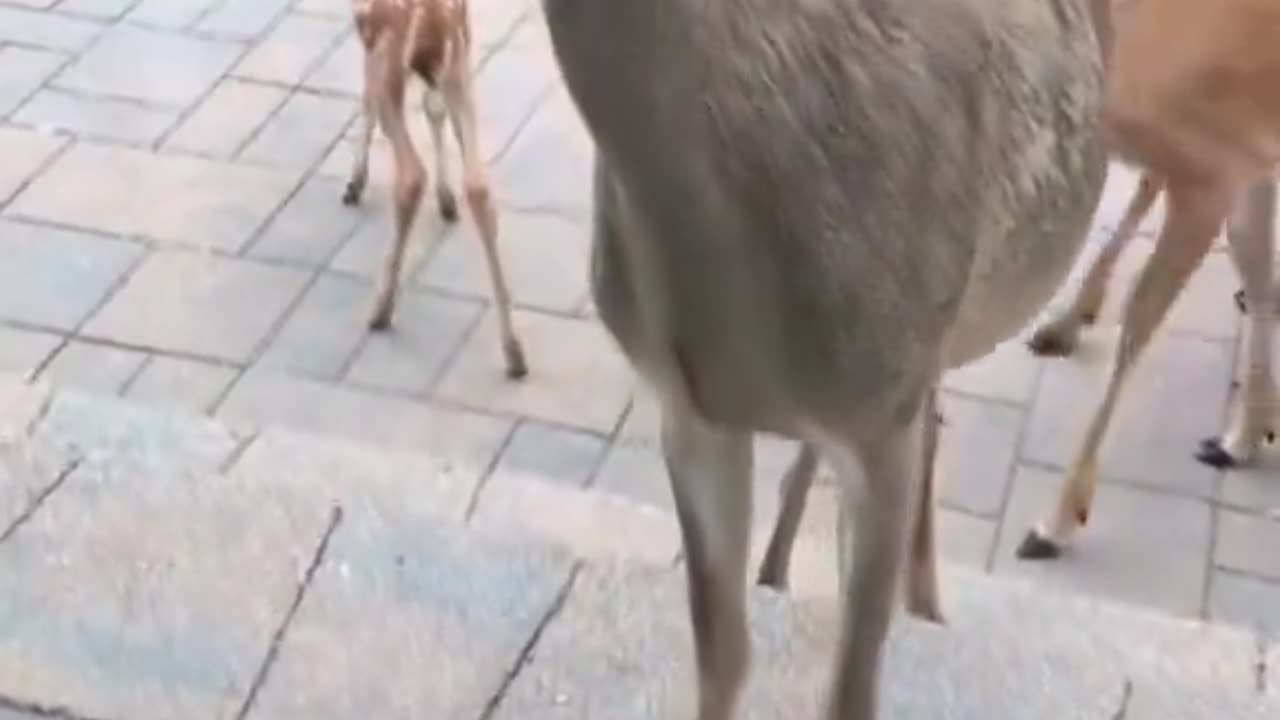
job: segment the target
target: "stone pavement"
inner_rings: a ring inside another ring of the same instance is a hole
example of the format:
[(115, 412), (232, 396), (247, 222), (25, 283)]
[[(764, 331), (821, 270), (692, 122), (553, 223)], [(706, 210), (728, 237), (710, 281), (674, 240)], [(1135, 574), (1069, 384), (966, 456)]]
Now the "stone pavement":
[[(654, 441), (653, 406), (593, 317), (586, 285), (590, 144), (561, 85), (534, 0), (472, 0), (481, 135), (502, 212), (502, 243), (532, 374), (522, 386), (503, 380), (481, 254), (468, 224), (448, 229), (424, 209), (415, 234), (420, 253), (392, 333), (370, 337), (363, 325), (375, 271), (389, 239), (386, 144), (378, 140), (366, 204), (353, 210), (338, 203), (352, 153), (360, 60), (344, 0), (0, 0), (0, 371), (215, 416), (232, 424), (279, 425), (397, 448), (429, 451), (496, 477), (533, 473), (662, 507), (671, 504)], [(1280, 627), (1280, 518), (1280, 452), (1252, 470), (1217, 474), (1190, 459), (1195, 441), (1220, 430), (1230, 400), (1241, 325), (1230, 299), (1236, 287), (1227, 257), (1217, 252), (1200, 271), (1130, 387), (1110, 437), (1094, 519), (1073, 554), (1052, 565), (1020, 565), (1011, 550), (1056, 487), (1094, 401), (1115, 330), (1092, 332), (1080, 359), (1036, 361), (1014, 341), (983, 363), (948, 376), (941, 466), (941, 549), (950, 561), (1066, 586), (1180, 614)], [(786, 444), (771, 440), (760, 445), (759, 515), (766, 521), (775, 504), (773, 478), (790, 457)], [(1122, 211), (1133, 177), (1117, 173), (1103, 201), (1095, 242)], [(1122, 289), (1146, 250), (1133, 250), (1115, 287)], [(426, 122), (412, 126), (425, 153)]]

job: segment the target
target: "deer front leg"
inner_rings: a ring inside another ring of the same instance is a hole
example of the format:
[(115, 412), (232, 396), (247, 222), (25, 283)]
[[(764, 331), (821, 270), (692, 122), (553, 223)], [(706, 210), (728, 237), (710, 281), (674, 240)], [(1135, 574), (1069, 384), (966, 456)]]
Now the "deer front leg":
[(448, 110), (442, 93), (436, 88), (428, 88), (425, 94), (424, 109), (427, 117), (434, 149), (436, 165), (436, 172), (435, 176), (437, 205), (440, 216), (448, 222), (454, 222), (459, 218), (456, 197), (452, 188), (448, 168), (448, 154), (445, 144), (443, 129)]
[(492, 292), (508, 378), (517, 379), (525, 377), (528, 371), (522, 346), (516, 334), (512, 317), (510, 292), (497, 245), (498, 227), (497, 213), (493, 203), (484, 163), (478, 147), (476, 120), (471, 82), (470, 64), (460, 50), (460, 57), (450, 64), (444, 83), (445, 97), (456, 138), (462, 153), (465, 190), (468, 203), (481, 240), (492, 286)]
[(924, 406), (920, 464), (919, 468), (921, 475), (918, 491), (917, 509), (910, 543), (906, 579), (906, 607), (909, 613), (920, 619), (939, 624), (945, 623), (941, 608), (937, 575), (937, 551), (936, 547), (934, 485), (936, 481), (936, 458), (941, 420), (937, 408), (938, 393), (935, 387), (927, 393)]
[(393, 241), (380, 272), (374, 304), (368, 326), (375, 331), (389, 327), (394, 311), (410, 232), (420, 204), (424, 180), (424, 170), (415, 150), (405, 122), (403, 103), (406, 78), (403, 72), (387, 72), (384, 77), (384, 92), (380, 98), (379, 113), (382, 128), (391, 144), (395, 161), (394, 200), (394, 230)]
[(1050, 559), (1060, 555), (1061, 548), (1077, 528), (1086, 524), (1097, 483), (1097, 456), (1125, 380), (1179, 293), (1207, 252), (1230, 206), (1231, 189), (1214, 185), (1177, 185), (1170, 183), (1167, 194), (1169, 210), (1155, 249), (1139, 277), (1126, 308), (1120, 340), (1102, 402), (1095, 412), (1083, 442), (1065, 482), (1054, 513), (1027, 534), (1017, 551), (1018, 557), (1024, 559)]
[(385, 91), (380, 67), (384, 59), (384, 52), (378, 47), (365, 52), (363, 57), (364, 69), (361, 110), (361, 130), (350, 176), (342, 197), (343, 204), (350, 206), (358, 204), (367, 185), (369, 156), (373, 136), (377, 123), (378, 108), (381, 94)]
[(751, 434), (715, 427), (696, 414), (685, 396), (668, 395), (663, 397), (662, 443), (683, 540), (690, 610), (698, 672), (698, 720), (729, 720), (734, 717), (740, 690), (748, 672), (750, 648), (745, 598), (748, 551), (750, 543), (752, 448)]
[(1082, 285), (1069, 308), (1038, 328), (1027, 344), (1034, 354), (1045, 356), (1068, 356), (1076, 349), (1082, 325), (1092, 325), (1105, 302), (1106, 289), (1115, 265), (1132, 239), (1145, 216), (1159, 194), (1162, 184), (1159, 179), (1148, 173), (1144, 173), (1118, 226), (1090, 268)]
[(778, 518), (761, 564), (757, 582), (761, 585), (771, 587), (781, 591), (787, 588), (790, 559), (794, 543), (803, 515), (808, 493), (812, 485), (817, 468), (818, 454), (817, 447), (810, 443), (803, 443), (798, 451), (793, 463), (784, 476), (780, 485), (780, 502)]
[(1202, 442), (1196, 454), (1198, 460), (1216, 468), (1232, 467), (1251, 461), (1264, 439), (1273, 436), (1276, 410), (1276, 390), (1272, 370), (1272, 334), (1274, 323), (1273, 283), (1274, 227), (1276, 208), (1276, 189), (1272, 179), (1268, 177), (1250, 186), (1229, 222), (1227, 230), (1229, 250), (1254, 312), (1249, 316), (1248, 363), (1240, 395), (1236, 402), (1231, 426), (1223, 438), (1208, 438)]
[[(851, 559), (842, 584), (842, 615), (837, 652), (837, 663), (826, 716), (831, 720), (872, 720), (876, 717), (878, 679), (884, 641), (887, 636), (910, 530), (915, 485), (920, 481), (921, 443), (925, 413), (922, 401), (911, 421), (904, 427), (891, 411), (876, 419), (845, 430), (847, 439), (834, 448), (842, 484), (842, 549)], [(856, 492), (859, 466), (864, 479), (865, 497), (858, 503)]]

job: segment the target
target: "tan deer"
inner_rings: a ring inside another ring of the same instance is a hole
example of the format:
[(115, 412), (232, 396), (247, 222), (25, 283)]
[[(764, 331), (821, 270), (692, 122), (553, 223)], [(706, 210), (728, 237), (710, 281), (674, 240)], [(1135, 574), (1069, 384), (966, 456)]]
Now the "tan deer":
[(358, 203), (367, 183), (369, 154), (375, 127), (380, 127), (391, 144), (395, 165), (393, 243), (380, 274), (369, 326), (375, 330), (388, 328), (394, 312), (409, 235), (421, 201), (426, 173), (412, 141), (405, 119), (405, 96), (409, 80), (416, 75), (426, 82), (425, 110), (435, 151), (437, 205), (441, 215), (450, 222), (458, 216), (457, 202), (449, 180), (443, 126), (447, 114), (462, 156), (465, 195), (484, 250), (508, 377), (521, 378), (527, 374), (525, 358), (512, 321), (510, 293), (497, 246), (498, 220), (478, 143), (471, 60), (471, 34), (466, 0), (352, 0), (354, 23), (364, 50), (363, 124), (353, 168), (342, 201), (349, 205)]
[[(1275, 426), (1276, 392), (1271, 365), (1271, 340), (1275, 309), (1272, 286), (1276, 189), (1271, 176), (1280, 157), (1280, 47), (1274, 39), (1280, 28), (1280, 4), (1269, 0), (1224, 0), (1210, 4), (1192, 0), (1125, 0), (1114, 5), (1113, 22), (1116, 43), (1104, 108), (1104, 129), (1109, 150), (1122, 161), (1140, 168), (1145, 173), (1110, 249), (1116, 255), (1156, 197), (1163, 192), (1167, 210), (1154, 250), (1139, 276), (1125, 307), (1121, 335), (1105, 390), (1071, 466), (1055, 508), (1027, 534), (1017, 553), (1024, 559), (1056, 558), (1077, 529), (1087, 522), (1098, 479), (1098, 452), (1127, 377), (1183, 287), (1202, 261), (1225, 222), (1230, 254), (1241, 278), (1250, 311), (1248, 364), (1233, 421), (1225, 436), (1204, 441), (1197, 456), (1219, 467), (1249, 461)], [(1071, 347), (1071, 320), (1039, 329), (1038, 343), (1041, 350)], [(1082, 294), (1084, 311), (1093, 314), (1110, 261), (1104, 252)]]
[(601, 320), (660, 400), (662, 445), (682, 533), (698, 679), (698, 720), (727, 720), (735, 715), (750, 659), (745, 599), (750, 520), (752, 433), (762, 430), (798, 438), (832, 461), (839, 470), (850, 555), (826, 717), (832, 720), (872, 720), (877, 716), (880, 661), (920, 492), (922, 444), (932, 393), (943, 370), (985, 355), (1035, 316), (1067, 276), (1081, 248), (1105, 175), (1105, 154), (1096, 128), (1102, 99), (1102, 51), (1107, 35), (1103, 0), (542, 0), (553, 46), (570, 94), (596, 144), (592, 291)]

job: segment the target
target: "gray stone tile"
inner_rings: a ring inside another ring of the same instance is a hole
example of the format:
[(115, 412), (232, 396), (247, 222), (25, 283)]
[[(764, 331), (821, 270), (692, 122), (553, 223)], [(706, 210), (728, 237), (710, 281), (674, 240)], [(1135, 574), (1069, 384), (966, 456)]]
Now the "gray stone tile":
[(526, 478), (533, 478), (578, 487), (586, 485), (604, 456), (607, 443), (600, 437), (533, 421), (527, 421), (519, 425), (494, 470), (492, 482), (500, 479), (511, 481)]
[(1195, 691), (1168, 684), (1142, 683), (1134, 686), (1132, 695), (1122, 716), (1124, 720), (1217, 720), (1224, 717), (1233, 720), (1264, 720), (1280, 716), (1280, 702), (1274, 702), (1254, 693), (1231, 693), (1223, 691), (1215, 692), (1211, 690)]
[[(554, 210), (579, 219), (589, 219), (591, 204), (590, 183), (594, 151), (593, 146), (567, 96), (567, 92), (560, 87), (521, 132), (509, 151), (503, 156), (494, 169), (494, 188), (501, 204), (510, 208)], [(546, 172), (547, 167), (557, 167), (555, 174)]]
[(337, 381), (367, 334), (367, 311), (373, 289), (366, 283), (343, 276), (325, 274), (320, 276), (306, 293), (275, 336), (259, 361), (260, 367), (315, 379)]
[(1268, 637), (1280, 638), (1280, 582), (1273, 582), (1235, 572), (1218, 569), (1214, 573), (1211, 583), (1207, 615), (1213, 620), (1259, 629)]
[(324, 92), (356, 96), (360, 94), (363, 81), (363, 52), (357, 36), (353, 33), (347, 36), (321, 63), (312, 70), (303, 83), (304, 88)]
[[(514, 302), (518, 305), (568, 314), (576, 311), (588, 296), (589, 242), (589, 227), (555, 215), (507, 212), (501, 214), (498, 240), (499, 250)], [(444, 241), (421, 272), (421, 281), (431, 286), (487, 300), (491, 295), (491, 282), (481, 242), (475, 227), (468, 218), (445, 235)]]
[(66, 57), (60, 53), (32, 48), (0, 45), (0, 116), (6, 116), (18, 107), (44, 84), (47, 79), (65, 62)]
[(5, 577), (19, 579), (0, 599), (0, 611), (17, 622), (0, 640), (0, 695), (33, 697), (97, 717), (144, 717), (164, 720), (232, 716), (249, 690), (273, 633), (291, 604), (301, 569), (307, 565), (324, 530), (329, 510), (326, 499), (273, 487), (274, 492), (222, 477), (188, 477), (162, 470), (124, 473), (82, 465), (5, 544), (0, 545), (0, 565)]
[(55, 385), (64, 385), (111, 395), (119, 394), (126, 384), (139, 370), (147, 357), (145, 353), (126, 349), (72, 340), (60, 350), (41, 373), (41, 379)]
[(19, 440), (26, 437), (31, 426), (40, 416), (51, 396), (49, 387), (42, 383), (30, 383), (24, 376), (3, 372), (0, 376), (0, 446), (16, 446)]
[(254, 134), (283, 103), (288, 96), (288, 90), (227, 78), (220, 82), (194, 112), (190, 114), (166, 141), (164, 147), (197, 153), (221, 159), (230, 159), (246, 144)]
[(337, 17), (348, 18), (351, 13), (350, 3), (346, 0), (299, 0), (294, 7), (296, 12), (329, 17)]
[(1045, 361), (1030, 353), (1022, 338), (1014, 338), (1002, 344), (988, 356), (966, 366), (950, 371), (944, 375), (942, 388), (976, 396), (1020, 404), (1029, 404)]
[(532, 22), (524, 23), (511, 42), (513, 46), (505, 47), (486, 62), (476, 78), (475, 86), (480, 148), (485, 157), (496, 158), (515, 138), (517, 134), (539, 108), (558, 80), (558, 73), (554, 66), (549, 67), (544, 63), (530, 62), (528, 47), (534, 43), (529, 38), (537, 35), (539, 31)]
[(1249, 466), (1230, 470), (1226, 473), (1221, 484), (1220, 500), (1233, 507), (1256, 513), (1276, 512), (1280, 510), (1280, 458), (1273, 447), (1268, 447), (1264, 445), (1255, 463)]
[(22, 124), (69, 133), (81, 138), (114, 140), (137, 145), (149, 146), (178, 120), (177, 110), (146, 107), (135, 102), (104, 98), (85, 97), (57, 90), (45, 90), (36, 94), (13, 115), (13, 120)]
[(1018, 410), (1003, 405), (947, 394), (941, 399), (940, 407), (946, 423), (941, 429), (939, 449), (935, 467), (938, 496), (943, 503), (977, 514), (992, 516), (998, 515), (1005, 497), (1016, 455), (1016, 446), (1025, 415)]
[(7, 0), (7, 5), (18, 6), (26, 8), (43, 9), (49, 9), (60, 0)]
[[(238, 44), (177, 34), (121, 23), (112, 27), (74, 62), (53, 80), (58, 86), (87, 93), (119, 97), (163, 105), (187, 107), (204, 95), (239, 57), (242, 47)], [(138, 72), (139, 67), (149, 68), (147, 72)]]
[(634, 503), (620, 497), (532, 477), (517, 478), (508, 476), (491, 478), (485, 485), (470, 524), (473, 528), (509, 537), (517, 533), (527, 533), (533, 540), (552, 544), (585, 559), (626, 559), (662, 566), (670, 566), (678, 555), (680, 544), (679, 528), (673, 515), (651, 506)]
[(267, 371), (251, 370), (237, 383), (219, 409), (218, 416), (230, 422), (261, 427), (280, 426), (297, 430), (329, 435), (379, 446), (428, 452), (467, 472), (489, 467), (510, 432), (512, 421), (432, 405), (383, 394), (374, 394)]
[(326, 720), (365, 715), (393, 720), (424, 717), (461, 718), (479, 717), (556, 599), (570, 572), (566, 558), (528, 545), (485, 545), (448, 527), (401, 513), (384, 517), (358, 516), (344, 521), (329, 546), (327, 557), (290, 627), (288, 644), (283, 648), (256, 703), (255, 716), (268, 720), (303, 717)]
[(144, 254), (142, 247), (127, 242), (65, 230), (0, 220), (0, 245), (5, 261), (0, 267), (0, 314), (4, 319), (68, 331), (77, 327), (96, 309)]
[(129, 13), (126, 17), (129, 22), (146, 26), (170, 29), (182, 29), (196, 21), (204, 11), (220, 0), (141, 0)]
[(326, 177), (312, 176), (271, 220), (250, 248), (248, 254), (253, 257), (302, 263), (317, 266), (325, 264), (352, 233), (361, 219), (361, 215), (340, 203), (345, 183)]
[(46, 446), (29, 442), (27, 432), (49, 400), (47, 386), (19, 383), (5, 377), (0, 389), (0, 437), (3, 441), (0, 445), (0, 533), (8, 532), (21, 515), (29, 511), (41, 495), (47, 492), (70, 463), (72, 459)]
[(1275, 581), (1280, 581), (1280, 558), (1275, 551), (1280, 547), (1280, 518), (1256, 515), (1247, 515), (1223, 509), (1219, 515), (1215, 559), (1218, 565), (1236, 571), (1249, 573)]
[(36, 369), (54, 352), (62, 342), (62, 338), (56, 334), (12, 328), (0, 326), (0, 374), (29, 378), (33, 377)]
[(138, 0), (62, 0), (56, 9), (60, 12), (102, 20), (112, 20), (121, 18)]
[(295, 92), (240, 153), (240, 161), (280, 169), (307, 170), (320, 161), (345, 128), (355, 109), (353, 103), (349, 100)]
[(267, 31), (288, 6), (290, 0), (225, 0), (211, 12), (204, 15), (195, 26), (196, 31), (213, 35), (241, 39), (254, 38)]
[(309, 279), (304, 271), (203, 254), (180, 252), (159, 252), (149, 257), (114, 297), (87, 323), (84, 334), (126, 344), (195, 355), (245, 364), (277, 324)]
[[(1212, 497), (1214, 472), (1192, 457), (1200, 439), (1216, 435), (1221, 428), (1231, 370), (1231, 349), (1223, 343), (1166, 334), (1157, 336), (1126, 384), (1101, 451), (1101, 477), (1124, 480), (1203, 497)], [(1081, 349), (1079, 358), (1048, 363), (1038, 392), (1022, 450), (1022, 457), (1066, 468), (1072, 460), (1103, 391), (1108, 366), (1119, 332), (1098, 333)]]
[(317, 64), (334, 44), (339, 35), (351, 29), (350, 17), (332, 17), (292, 14), (287, 16), (259, 41), (232, 71), (236, 75), (262, 81), (290, 85), (298, 84), (310, 69)]
[(446, 365), (456, 354), (460, 346), (484, 309), (475, 302), (425, 293), (403, 292), (398, 301), (393, 326), (386, 332), (370, 334), (358, 352), (345, 379), (361, 386), (418, 395), (428, 392)]
[(666, 467), (660, 452), (648, 448), (616, 444), (609, 448), (593, 485), (601, 491), (622, 496), (634, 502), (675, 511)]
[(530, 376), (519, 382), (510, 381), (505, 374), (498, 335), (491, 310), (453, 361), (437, 392), (443, 397), (484, 409), (522, 415), (604, 433), (612, 431), (626, 406), (634, 381), (631, 369), (599, 323), (517, 311), (513, 321), (523, 344), (530, 370)]
[(1149, 491), (1101, 484), (1092, 506), (1089, 525), (1077, 534), (1072, 545), (1062, 557), (1050, 562), (1030, 562), (1016, 559), (1013, 551), (1029, 529), (1055, 506), (1062, 479), (1060, 474), (1020, 467), (1003, 521), (995, 555), (995, 572), (1034, 578), (1048, 587), (1096, 594), (1134, 604), (1153, 607), (1184, 616), (1199, 616), (1205, 584), (1210, 534), (1210, 506), (1202, 501), (1178, 498)]
[(79, 52), (91, 43), (103, 30), (105, 26), (99, 23), (79, 18), (21, 8), (0, 6), (0, 42), (10, 42), (70, 52)]
[(152, 357), (143, 370), (128, 387), (126, 397), (131, 400), (167, 407), (177, 407), (190, 412), (203, 413), (210, 411), (236, 377), (238, 371), (232, 367), (167, 356), (160, 355)]
[(297, 180), (292, 175), (191, 157), (151, 154), (127, 148), (79, 143), (64, 153), (7, 208), (11, 214), (123, 235), (138, 235), (164, 243), (179, 243), (234, 252), (240, 249), (293, 188)]
[[(473, 37), (478, 56), (493, 52), (501, 41), (510, 41), (513, 31), (522, 23), (540, 21), (540, 18), (533, 17), (537, 13), (536, 4), (527, 0), (477, 0), (469, 3), (471, 22), (474, 29)], [(319, 4), (327, 3), (333, 4), (338, 0), (303, 0)]]
[[(390, 198), (367, 190), (360, 221), (356, 230), (330, 262), (331, 269), (373, 280), (380, 274), (391, 246), (393, 235), (393, 212), (389, 205)], [(404, 260), (404, 277), (412, 278), (425, 260), (433, 256), (446, 229), (446, 225), (437, 213), (428, 211), (429, 205), (425, 203), (409, 233), (408, 246)], [(370, 190), (374, 190), (376, 183), (370, 182)]]
[(266, 487), (288, 486), (342, 506), (345, 518), (350, 519), (362, 514), (376, 517), (408, 514), (425, 522), (462, 523), (481, 476), (478, 470), (452, 466), (446, 461), (422, 453), (397, 451), (386, 448), (342, 442), (333, 437), (311, 435), (280, 429), (268, 429), (252, 441), (228, 472), (231, 477)]
[(935, 512), (936, 534), (936, 545), (943, 560), (947, 563), (983, 570), (987, 565), (998, 533), (998, 522), (962, 512), (939, 507)]

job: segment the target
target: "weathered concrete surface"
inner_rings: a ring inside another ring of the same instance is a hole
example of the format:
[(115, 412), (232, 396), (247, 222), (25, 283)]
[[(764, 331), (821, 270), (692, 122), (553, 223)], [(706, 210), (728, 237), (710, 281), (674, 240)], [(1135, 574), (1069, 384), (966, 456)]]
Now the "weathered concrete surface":
[(519, 659), (522, 649), (550, 611), (569, 576), (571, 565), (567, 558), (537, 546), (489, 545), (449, 524), (431, 524), (409, 515), (382, 517), (363, 512), (345, 519), (334, 535), (322, 565), (288, 632), (288, 639), (250, 716), (255, 720), (348, 720), (367, 717), (391, 720), (429, 718), (477, 719)]
[(1280, 700), (1261, 696), (1243, 697), (1239, 695), (1215, 695), (1191, 693), (1175, 685), (1136, 685), (1128, 704), (1123, 720), (1240, 720), (1272, 720), (1280, 716)]
[[(1206, 700), (1206, 712), (1234, 699), (1244, 702), (1254, 693), (1252, 638), (1235, 631), (1174, 622), (1082, 600), (1061, 600), (1018, 585), (989, 582), (971, 573), (949, 572), (944, 575), (949, 625), (945, 630), (906, 619), (896, 623), (887, 651), (882, 712), (897, 720), (915, 718), (987, 719), (1011, 717), (1112, 720), (1122, 703), (1126, 680), (1144, 688), (1172, 686)], [(690, 716), (694, 677), (684, 587), (678, 575), (612, 567), (584, 570), (564, 609), (543, 633), (530, 666), (521, 673), (499, 707), (499, 718), (658, 718)], [(811, 601), (792, 607), (779, 597), (758, 590), (752, 598), (755, 657), (753, 683), (743, 707), (747, 718), (817, 717), (829, 666), (835, 616), (833, 605)], [(1185, 717), (1212, 720), (1220, 716), (1209, 713)]]

